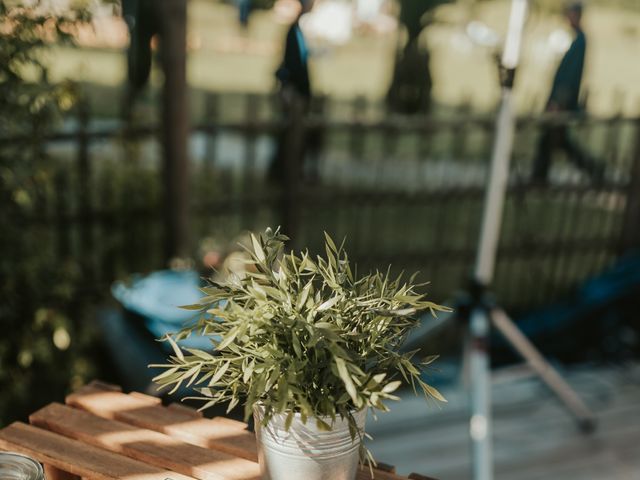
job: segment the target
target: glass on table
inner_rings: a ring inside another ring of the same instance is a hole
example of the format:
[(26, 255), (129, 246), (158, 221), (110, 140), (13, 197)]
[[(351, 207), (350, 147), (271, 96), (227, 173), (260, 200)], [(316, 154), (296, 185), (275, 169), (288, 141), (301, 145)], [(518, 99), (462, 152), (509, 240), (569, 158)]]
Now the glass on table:
[(43, 468), (38, 462), (22, 454), (7, 452), (0, 452), (0, 479), (5, 480), (45, 480)]

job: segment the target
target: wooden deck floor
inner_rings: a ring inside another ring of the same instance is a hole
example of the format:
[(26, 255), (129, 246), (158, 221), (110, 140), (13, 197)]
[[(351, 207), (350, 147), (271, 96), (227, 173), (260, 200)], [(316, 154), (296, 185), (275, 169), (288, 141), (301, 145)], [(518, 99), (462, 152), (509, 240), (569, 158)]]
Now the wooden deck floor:
[[(596, 414), (599, 424), (595, 432), (584, 435), (578, 430), (573, 419), (556, 399), (535, 377), (493, 384), (494, 467), (496, 480), (605, 480), (640, 480), (640, 363), (620, 367), (578, 367), (561, 372)], [(399, 473), (419, 472), (445, 480), (471, 479), (468, 431), (468, 402), (466, 392), (459, 388), (442, 390), (450, 402), (440, 409), (425, 405), (425, 401), (405, 395), (402, 402), (390, 405), (392, 411), (367, 424), (367, 430), (375, 439), (369, 446), (380, 461), (397, 465)]]

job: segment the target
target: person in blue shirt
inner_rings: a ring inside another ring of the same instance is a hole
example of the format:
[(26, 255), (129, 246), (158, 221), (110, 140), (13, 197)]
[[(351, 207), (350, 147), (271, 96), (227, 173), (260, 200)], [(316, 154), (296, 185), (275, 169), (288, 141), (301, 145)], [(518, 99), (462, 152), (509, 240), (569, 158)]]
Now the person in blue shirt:
[[(306, 41), (298, 21), (302, 15), (311, 11), (315, 0), (299, 0), (301, 8), (296, 19), (290, 27), (286, 36), (283, 60), (275, 74), (278, 85), (278, 96), (282, 113), (285, 121), (289, 119), (295, 114), (299, 115), (308, 112), (312, 95), (308, 66), (308, 59), (309, 53)], [(268, 172), (268, 179), (274, 183), (283, 183), (285, 178), (285, 159), (289, 131), (285, 128), (278, 137), (277, 147)], [(304, 141), (304, 147), (314, 143), (315, 137), (312, 132), (307, 132)], [(305, 156), (306, 147), (302, 149), (302, 156)]]
[[(565, 12), (568, 21), (575, 33), (575, 37), (569, 48), (563, 57), (556, 72), (545, 112), (576, 112), (580, 111), (579, 94), (584, 66), (586, 46), (586, 38), (581, 26), (581, 21), (583, 8), (581, 3), (577, 2), (568, 5)], [(590, 176), (593, 181), (602, 181), (603, 167), (593, 160), (568, 134), (566, 125), (544, 127), (533, 166), (532, 179), (535, 183), (544, 184), (548, 181), (549, 170), (553, 151), (557, 149), (564, 150), (569, 160)]]
[(247, 29), (249, 24), (249, 17), (251, 12), (252, 4), (252, 0), (236, 0), (236, 4), (238, 9), (239, 21), (242, 28)]
[(313, 8), (314, 0), (300, 0), (301, 8), (298, 16), (288, 30), (286, 37), (283, 61), (276, 72), (276, 78), (279, 84), (280, 91), (286, 95), (295, 94), (299, 96), (304, 101), (308, 101), (311, 97), (311, 88), (308, 69), (308, 52), (307, 45), (299, 24), (299, 20), (302, 15), (309, 12)]

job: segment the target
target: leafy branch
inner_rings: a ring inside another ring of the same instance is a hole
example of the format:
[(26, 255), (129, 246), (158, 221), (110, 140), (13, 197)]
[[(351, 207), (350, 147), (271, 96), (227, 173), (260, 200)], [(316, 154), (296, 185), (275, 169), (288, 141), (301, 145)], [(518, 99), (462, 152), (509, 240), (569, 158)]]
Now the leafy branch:
[[(286, 236), (268, 229), (259, 236), (251, 235), (252, 245), (249, 249), (248, 272), (245, 277), (232, 276), (224, 281), (211, 281), (201, 290), (205, 295), (198, 304), (183, 307), (201, 312), (198, 320), (175, 335), (166, 337), (174, 352), (167, 364), (151, 366), (165, 370), (153, 379), (161, 386), (177, 391), (181, 386), (192, 387), (198, 395), (190, 397), (203, 401), (202, 410), (228, 400), (230, 410), (243, 401), (245, 418), (249, 418), (258, 403), (265, 408), (264, 424), (275, 414), (287, 414), (287, 429), (297, 411), (304, 422), (313, 417), (319, 428), (331, 429), (326, 419), (335, 420), (337, 416), (348, 419), (352, 436), (360, 435), (350, 412), (366, 408), (387, 411), (386, 400), (398, 400), (394, 393), (403, 380), (421, 389), (425, 396), (446, 401), (436, 389), (422, 380), (421, 371), (437, 357), (432, 356), (417, 364), (414, 360), (416, 352), (400, 353), (399, 349), (410, 330), (418, 325), (417, 313), (427, 310), (433, 314), (446, 308), (425, 299), (411, 279), (405, 282), (402, 275), (392, 279), (389, 273), (377, 272), (358, 278), (354, 275), (346, 251), (325, 234), (325, 256), (312, 257), (307, 250), (298, 254), (285, 251)], [(211, 337), (211, 352), (180, 348), (176, 341), (189, 337), (193, 332)]]

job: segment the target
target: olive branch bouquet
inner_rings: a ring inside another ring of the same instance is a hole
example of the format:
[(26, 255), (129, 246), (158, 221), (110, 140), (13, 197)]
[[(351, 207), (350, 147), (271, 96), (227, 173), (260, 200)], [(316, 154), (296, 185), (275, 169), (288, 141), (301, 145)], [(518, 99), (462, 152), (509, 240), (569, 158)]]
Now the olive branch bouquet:
[[(243, 401), (246, 420), (258, 404), (264, 408), (264, 425), (275, 414), (287, 414), (285, 428), (289, 428), (296, 412), (304, 423), (312, 418), (320, 429), (329, 430), (332, 426), (320, 417), (335, 419), (337, 415), (347, 419), (352, 437), (359, 434), (351, 412), (367, 408), (388, 411), (385, 400), (399, 400), (393, 393), (405, 380), (427, 397), (446, 402), (439, 392), (420, 377), (422, 370), (438, 357), (431, 356), (415, 362), (416, 351), (401, 354), (399, 349), (410, 330), (418, 325), (417, 313), (428, 309), (432, 314), (446, 308), (426, 300), (416, 289), (423, 285), (413, 285), (413, 277), (406, 282), (378, 271), (361, 277), (353, 274), (346, 251), (325, 233), (326, 256), (312, 257), (307, 250), (298, 254), (285, 251), (286, 235), (268, 229), (259, 236), (252, 235), (246, 277), (232, 276), (223, 281), (211, 281), (201, 290), (205, 295), (198, 304), (183, 307), (201, 312), (197, 321), (174, 335), (165, 337), (175, 351), (166, 364), (150, 366), (165, 369), (153, 379), (162, 387), (172, 387), (172, 393), (182, 386), (191, 387), (199, 395), (187, 398), (204, 401), (201, 410), (222, 402), (229, 402), (228, 411)], [(181, 348), (175, 343), (195, 332), (211, 337), (212, 351)]]

